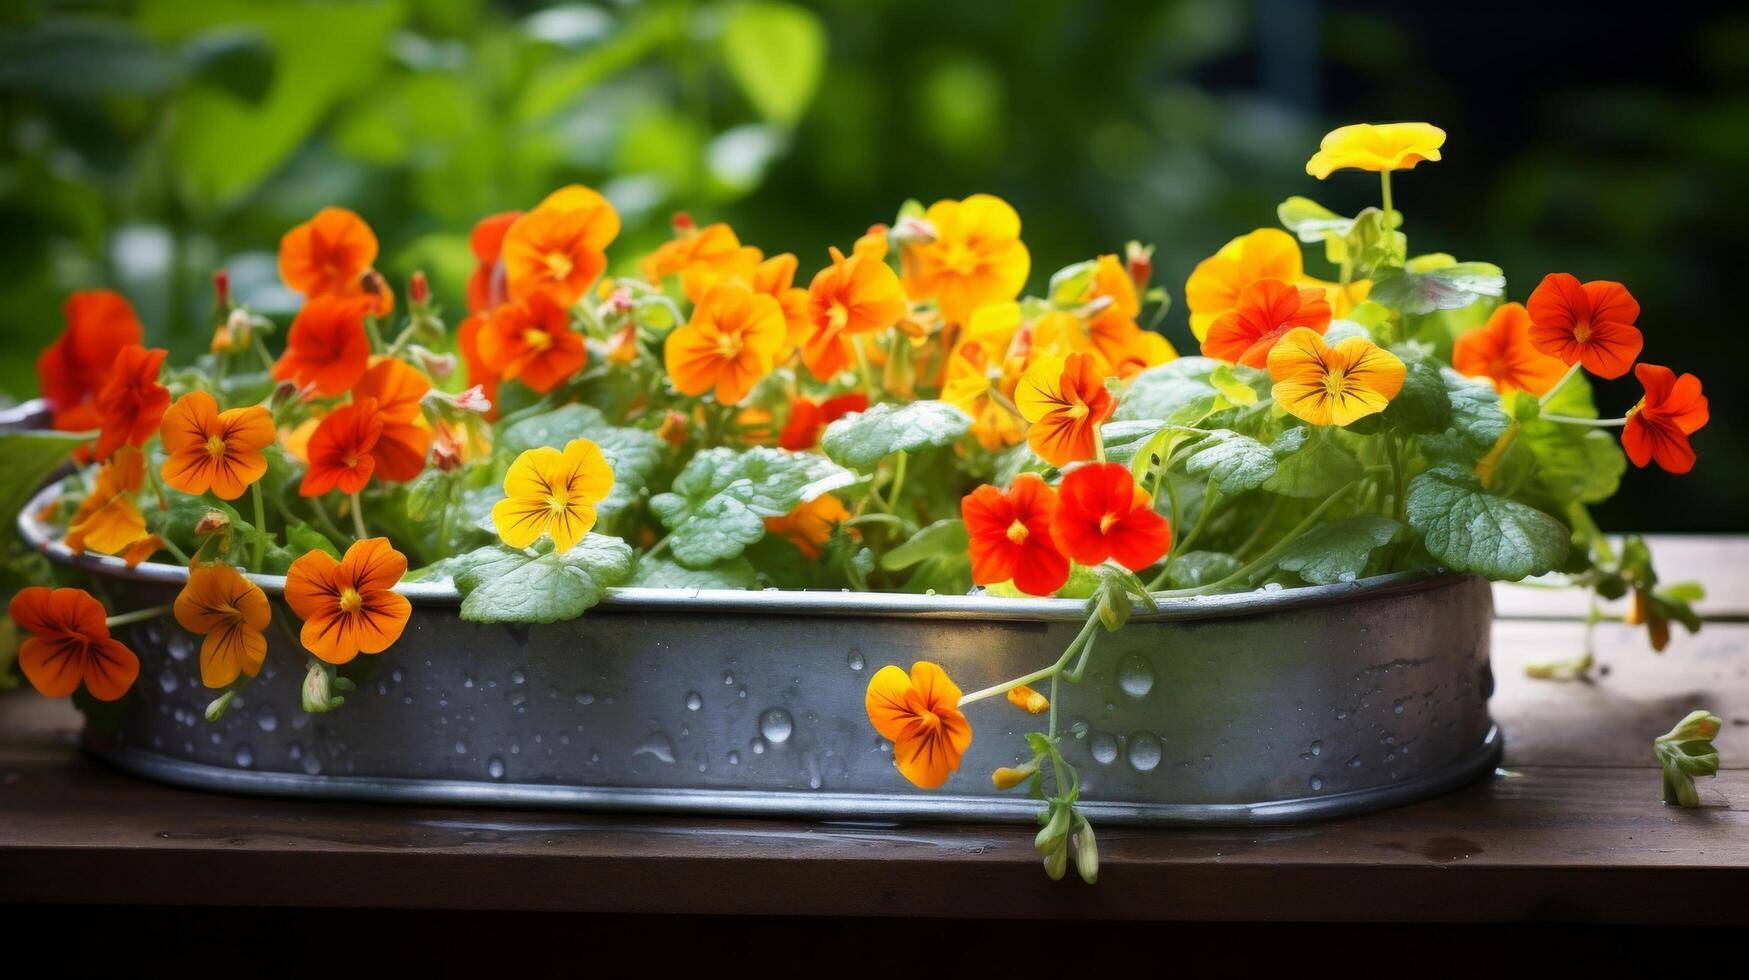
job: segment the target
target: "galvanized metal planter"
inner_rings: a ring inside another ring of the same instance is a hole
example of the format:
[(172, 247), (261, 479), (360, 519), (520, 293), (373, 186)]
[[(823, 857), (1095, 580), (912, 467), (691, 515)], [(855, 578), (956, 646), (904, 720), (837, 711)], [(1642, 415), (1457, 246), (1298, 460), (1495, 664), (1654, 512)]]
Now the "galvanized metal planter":
[[(1020, 735), (1043, 722), (997, 702), (973, 708), (974, 745), (943, 791), (914, 791), (894, 770), (889, 746), (868, 727), (862, 702), (869, 674), (883, 664), (935, 660), (969, 691), (1053, 662), (1085, 616), (1079, 601), (836, 593), (621, 590), (577, 621), (516, 629), (461, 621), (456, 593), (445, 585), (403, 585), (415, 609), (404, 636), (339, 712), (311, 717), (299, 708), (305, 654), (276, 626), (265, 668), (216, 725), (201, 718), (211, 694), (198, 682), (198, 641), (167, 618), (121, 627), (121, 636), (142, 658), (142, 677), (116, 736), (87, 743), (123, 770), (195, 789), (321, 798), (780, 815), (833, 819), (1032, 820), (1034, 802), (993, 790), (988, 773), (1021, 757)], [(1137, 824), (1268, 824), (1364, 811), (1434, 795), (1492, 769), (1502, 744), (1488, 713), (1491, 590), (1476, 577), (1403, 573), (1343, 585), (1171, 601), (1100, 641), (1082, 684), (1062, 686), (1058, 711), (1093, 820)], [(113, 559), (72, 555), (30, 514), (19, 517), (24, 537), (58, 560), (96, 573), (119, 611), (172, 601), (186, 576), (177, 566), (147, 564), (130, 571)], [(280, 595), (283, 578), (255, 576), (270, 596)]]

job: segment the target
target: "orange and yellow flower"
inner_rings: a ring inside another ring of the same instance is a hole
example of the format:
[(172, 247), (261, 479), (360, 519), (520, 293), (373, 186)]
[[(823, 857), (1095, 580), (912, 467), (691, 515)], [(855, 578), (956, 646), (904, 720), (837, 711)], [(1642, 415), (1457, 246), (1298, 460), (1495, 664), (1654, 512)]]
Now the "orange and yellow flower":
[(1210, 326), (1200, 346), (1206, 356), (1257, 368), (1266, 367), (1271, 349), (1291, 330), (1305, 328), (1323, 335), (1331, 320), (1331, 310), (1321, 290), (1293, 285), (1282, 280), (1265, 278), (1248, 284), (1241, 291), (1235, 307), (1217, 318)]
[(941, 400), (960, 409), (972, 418), (971, 431), (984, 449), (993, 451), (1017, 444), (1022, 438), (1022, 421), (1005, 402), (1007, 395), (1001, 389), (1004, 379), (1003, 365), (990, 353), (990, 348), (980, 343), (965, 343), (949, 358), (946, 380), (941, 393)]
[(809, 314), (812, 328), (802, 347), (803, 362), (815, 377), (826, 381), (846, 369), (855, 357), (851, 344), (858, 335), (880, 331), (894, 325), (906, 312), (904, 293), (898, 278), (884, 260), (884, 254), (875, 249), (858, 249), (847, 259), (836, 247), (831, 249), (832, 264), (818, 272), (809, 286)]
[(919, 788), (939, 788), (957, 770), (974, 737), (971, 726), (957, 705), (962, 693), (942, 669), (933, 662), (921, 661), (914, 664), (909, 675), (893, 664), (882, 667), (870, 680), (864, 701), (871, 724), (882, 737), (893, 743), (894, 762), (901, 774)]
[(159, 472), (166, 483), (177, 490), (198, 496), (209, 490), (223, 500), (234, 500), (265, 473), (268, 466), (262, 450), (277, 438), (269, 410), (257, 405), (220, 411), (212, 395), (196, 390), (180, 397), (165, 414), (159, 431), (167, 457)]
[(784, 516), (764, 518), (767, 532), (787, 537), (803, 555), (811, 559), (818, 558), (824, 545), (830, 538), (835, 527), (851, 518), (851, 514), (833, 494), (822, 494), (812, 500), (798, 505)]
[(672, 275), (679, 277), (684, 295), (695, 303), (716, 283), (734, 281), (750, 285), (763, 258), (759, 249), (742, 245), (733, 229), (725, 223), (716, 223), (700, 229), (687, 228), (676, 238), (665, 243), (642, 260), (641, 271), (649, 282), (659, 286), (665, 277)]
[(1320, 149), (1307, 161), (1306, 173), (1321, 180), (1340, 169), (1358, 169), (1377, 172), (1412, 169), (1421, 161), (1439, 161), (1446, 135), (1443, 130), (1430, 124), (1418, 122), (1380, 124), (1356, 124), (1341, 127), (1328, 133), (1321, 142)]
[(987, 304), (1015, 299), (1024, 287), (1030, 270), (1030, 255), (1020, 237), (1021, 223), (1017, 212), (1002, 199), (986, 194), (974, 194), (960, 201), (942, 200), (927, 208), (923, 220), (932, 233), (926, 238), (906, 245), (901, 254), (905, 293), (916, 301), (935, 300), (946, 322), (964, 324), (976, 309)]
[(505, 499), (494, 505), (491, 517), (501, 539), (512, 548), (528, 548), (543, 535), (550, 535), (556, 552), (565, 552), (581, 541), (597, 522), (596, 506), (613, 490), (614, 473), (596, 443), (586, 438), (569, 441), (563, 451), (547, 446), (523, 451), (510, 467), (503, 481)]
[(561, 307), (569, 307), (582, 297), (606, 268), (605, 249), (620, 232), (620, 219), (612, 205), (596, 191), (577, 184), (557, 190), (533, 209), (515, 220), (504, 234), (501, 253), (511, 300), (524, 300), (537, 293), (546, 293)]
[(301, 387), (308, 388), (312, 397), (335, 397), (349, 390), (363, 375), (369, 365), (370, 343), (364, 321), (368, 308), (367, 302), (358, 297), (323, 295), (309, 299), (298, 312), (287, 335), (287, 346), (271, 372), (275, 380), (290, 380)]
[(1191, 331), (1199, 342), (1204, 339), (1215, 320), (1238, 306), (1240, 294), (1246, 286), (1260, 279), (1277, 279), (1291, 284), (1303, 278), (1303, 256), (1293, 236), (1279, 229), (1262, 228), (1230, 241), (1215, 254), (1197, 265), (1186, 283), (1185, 296)]
[(204, 686), (215, 689), (227, 687), (241, 675), (256, 677), (264, 661), (268, 645), (263, 632), (271, 620), (271, 608), (263, 591), (227, 563), (192, 565), (186, 585), (172, 605), (176, 620), (187, 632), (204, 636), (199, 659), (201, 676)]
[(1036, 474), (1025, 472), (1015, 479), (1006, 493), (986, 483), (962, 498), (962, 515), (968, 534), (973, 583), (987, 585), (1011, 580), (1020, 591), (1033, 595), (1050, 595), (1068, 580), (1069, 560), (1055, 540), (1052, 523), (1057, 505), (1057, 493)]
[(467, 282), (466, 299), (469, 312), (475, 314), (488, 312), (506, 301), (508, 295), (504, 268), (499, 259), (508, 228), (524, 213), (520, 211), (506, 211), (487, 216), (476, 223), (470, 234), (469, 247), (477, 263)]
[(285, 600), (304, 622), (300, 637), (303, 647), (319, 659), (332, 664), (347, 664), (360, 653), (378, 654), (398, 641), (411, 615), (411, 603), (392, 590), (408, 569), (405, 556), (393, 548), (388, 539), (379, 537), (356, 541), (338, 562), (324, 550), (312, 550), (294, 561), (286, 575)]
[(583, 337), (571, 328), (570, 308), (548, 292), (536, 292), (498, 308), (473, 338), (480, 361), (501, 380), (517, 380), (540, 393), (548, 392), (583, 368), (588, 361)]
[[(65, 540), (67, 547), (76, 553), (91, 550), (114, 555), (123, 554), (150, 537), (145, 519), (134, 499), (144, 482), (144, 455), (136, 447), (123, 447), (99, 468), (93, 491), (81, 502), (69, 524)], [(136, 560), (129, 554), (130, 564), (149, 556), (149, 552)]]
[(783, 349), (780, 353), (780, 359), (786, 358), (804, 343), (812, 326), (809, 291), (793, 285), (798, 263), (797, 257), (789, 252), (764, 259), (754, 271), (751, 284), (754, 291), (772, 296), (778, 303), (783, 312), (786, 330)]
[(27, 680), (45, 697), (64, 697), (72, 694), (83, 684), (89, 694), (100, 701), (116, 701), (134, 684), (139, 672), (139, 659), (130, 649), (110, 635), (104, 606), (82, 589), (33, 586), (19, 591), (9, 603), (9, 614), (16, 625), (31, 634), (18, 647), (18, 663)]
[(1643, 467), (1654, 461), (1669, 473), (1682, 474), (1690, 472), (1697, 458), (1688, 438), (1709, 422), (1709, 407), (1699, 378), (1687, 372), (1679, 377), (1668, 367), (1643, 363), (1635, 366), (1636, 377), (1644, 387), (1645, 395), (1628, 414), (1622, 437), (1624, 450), (1636, 466)]
[(1053, 536), (1071, 558), (1082, 565), (1096, 566), (1111, 558), (1132, 571), (1140, 571), (1160, 560), (1171, 546), (1172, 534), (1170, 523), (1153, 509), (1151, 497), (1135, 484), (1128, 467), (1114, 463), (1094, 463), (1075, 468), (1062, 479), (1052, 521)]
[(137, 345), (122, 348), (116, 359), (108, 381), (98, 394), (96, 402), (102, 421), (95, 455), (98, 460), (108, 459), (121, 446), (141, 446), (157, 431), (170, 401), (169, 389), (156, 381), (167, 351), (163, 349), (148, 350)]
[(383, 423), (380, 436), (371, 452), (376, 461), (376, 477), (397, 482), (412, 480), (423, 470), (432, 441), (432, 430), (423, 424), (421, 400), (431, 389), (431, 383), (422, 372), (399, 360), (384, 358), (371, 367), (352, 392), (355, 400), (375, 400), (378, 419)]
[(378, 253), (378, 240), (368, 224), (352, 210), (338, 207), (322, 208), (311, 220), (290, 229), (282, 238), (279, 251), (280, 277), (287, 287), (309, 298), (355, 296), (360, 293), (365, 275), (370, 271)]
[(64, 305), (65, 328), (53, 344), (44, 350), (36, 362), (40, 389), (53, 414), (54, 428), (65, 431), (81, 431), (99, 428), (103, 417), (96, 403), (123, 348), (140, 345), (144, 332), (132, 307), (124, 297), (110, 290), (89, 290), (72, 293)]
[(1531, 323), (1526, 307), (1517, 303), (1505, 303), (1494, 310), (1486, 324), (1458, 337), (1453, 348), (1452, 367), (1462, 375), (1488, 378), (1499, 392), (1524, 391), (1540, 396), (1548, 392), (1566, 373), (1567, 365), (1558, 359), (1542, 352), (1531, 340)]
[(1643, 349), (1643, 334), (1634, 324), (1640, 312), (1639, 304), (1621, 283), (1610, 281), (1581, 282), (1568, 273), (1547, 274), (1525, 304), (1531, 322), (1530, 339), (1537, 349), (1569, 366), (1580, 362), (1588, 372), (1610, 380), (1626, 374)]
[(1100, 426), (1111, 417), (1116, 405), (1093, 359), (1077, 352), (1065, 358), (1046, 356), (1037, 358), (1023, 376), (1015, 393), (1015, 403), (1028, 424), (1027, 439), (1036, 454), (1055, 467), (1093, 458), (1097, 450)]
[(1349, 337), (1330, 347), (1319, 333), (1304, 327), (1291, 330), (1269, 353), (1267, 364), (1273, 384), (1273, 397), (1285, 411), (1315, 426), (1348, 425), (1359, 419), (1383, 411), (1401, 389), (1407, 370), (1402, 360), (1363, 337)]
[(695, 397), (713, 389), (719, 403), (736, 404), (746, 397), (753, 387), (773, 370), (786, 333), (783, 311), (776, 299), (735, 283), (722, 282), (710, 287), (698, 302), (688, 323), (670, 333), (665, 342), (665, 365), (676, 390)]
[(352, 494), (362, 491), (380, 465), (376, 451), (385, 426), (374, 399), (367, 398), (341, 405), (323, 417), (308, 442), (306, 471), (298, 490), (299, 495), (309, 497), (320, 496), (336, 489), (343, 493)]

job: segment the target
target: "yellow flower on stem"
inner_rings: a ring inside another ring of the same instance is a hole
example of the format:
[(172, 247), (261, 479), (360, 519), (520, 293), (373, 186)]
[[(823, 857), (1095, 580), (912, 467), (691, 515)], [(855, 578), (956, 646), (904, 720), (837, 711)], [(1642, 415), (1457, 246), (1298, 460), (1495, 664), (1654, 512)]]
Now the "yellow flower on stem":
[(1382, 412), (1402, 388), (1406, 372), (1405, 365), (1397, 356), (1362, 337), (1350, 337), (1331, 347), (1317, 331), (1299, 326), (1285, 335), (1269, 353), (1267, 364), (1273, 385), (1273, 396), (1285, 411), (1311, 424), (1346, 426), (1366, 416)]
[(204, 636), (200, 654), (201, 679), (205, 686), (215, 689), (227, 687), (241, 675), (256, 676), (264, 661), (268, 645), (263, 632), (271, 620), (270, 604), (262, 590), (228, 564), (198, 564), (190, 569), (187, 583), (172, 607), (178, 623), (188, 632)]
[(935, 300), (947, 322), (963, 324), (980, 306), (1014, 299), (1024, 287), (1030, 270), (1030, 254), (1020, 238), (1021, 224), (1017, 212), (1002, 199), (986, 194), (973, 194), (962, 201), (942, 200), (929, 207), (923, 218), (931, 237), (905, 246), (901, 256), (905, 292), (914, 300)]
[(894, 763), (904, 777), (922, 789), (939, 788), (960, 765), (961, 758), (972, 742), (973, 732), (958, 704), (962, 692), (937, 664), (921, 661), (914, 664), (909, 677), (899, 666), (886, 665), (870, 679), (864, 703), (872, 725), (882, 737), (893, 743)]
[(506, 498), (492, 508), (492, 519), (504, 543), (515, 548), (528, 548), (544, 534), (552, 536), (555, 550), (563, 553), (578, 544), (597, 521), (596, 505), (607, 496), (614, 483), (614, 474), (597, 444), (587, 439), (571, 440), (562, 452), (549, 446), (524, 451), (513, 462), (503, 481)]
[(1378, 172), (1411, 169), (1424, 160), (1439, 161), (1446, 134), (1442, 129), (1424, 122), (1347, 125), (1332, 131), (1323, 138), (1319, 149), (1306, 164), (1307, 173), (1321, 180), (1340, 169), (1357, 169)]
[(1060, 467), (1072, 462), (1095, 458), (1099, 450), (1099, 428), (1115, 411), (1116, 403), (1091, 357), (1077, 353), (1064, 358), (1047, 356), (1036, 359), (1022, 378), (1015, 395), (1016, 406), (1028, 423), (1027, 438), (1035, 453), (1052, 465)]

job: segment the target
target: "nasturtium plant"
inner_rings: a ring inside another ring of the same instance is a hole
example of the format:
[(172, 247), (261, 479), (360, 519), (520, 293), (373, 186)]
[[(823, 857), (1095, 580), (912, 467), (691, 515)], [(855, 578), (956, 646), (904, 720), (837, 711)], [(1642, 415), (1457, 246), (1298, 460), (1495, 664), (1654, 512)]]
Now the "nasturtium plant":
[[(1148, 247), (1134, 242), (1047, 274), (1035, 268), (1015, 209), (990, 194), (903, 205), (894, 218), (819, 255), (769, 254), (726, 225), (676, 216), (673, 237), (645, 255), (625, 254), (612, 201), (577, 184), (478, 221), (464, 315), (444, 317), (420, 272), (399, 293), (377, 269), (378, 239), (360, 214), (326, 207), (281, 238), (279, 274), (305, 302), (287, 325), (239, 305), (217, 273), (210, 348), (192, 364), (167, 367), (123, 296), (95, 289), (68, 298), (66, 331), (38, 361), (49, 432), (0, 434), (12, 510), (61, 529), (57, 548), (131, 566), (152, 559), (188, 570), (174, 605), (109, 613), (94, 594), (54, 583), (41, 559), (0, 536), (17, 592), (10, 609), (22, 675), (43, 693), (109, 703), (127, 697), (141, 664), (110, 627), (169, 616), (202, 639), (200, 667), (216, 720), (264, 666), (270, 632), (294, 638), (307, 655), (303, 705), (314, 713), (341, 708), (356, 658), (394, 654), (424, 589), (453, 587), (468, 622), (535, 625), (574, 619), (624, 589), (811, 589), (934, 594), (950, 604), (1079, 603), (1085, 622), (1056, 662), (967, 694), (934, 662), (880, 666), (867, 688), (867, 712), (903, 779), (929, 789), (950, 783), (974, 737), (970, 706), (997, 698), (1040, 720), (1016, 764), (989, 775), (998, 790), (1025, 788), (1041, 805), (1037, 850), (1048, 874), (1097, 879), (1097, 847), (1053, 706), (1097, 654), (1097, 638), (1178, 598), (1269, 587), (1350, 590), (1372, 576), (1465, 573), (1499, 581), (1556, 575), (1602, 599), (1631, 597), (1631, 616), (1663, 650), (1675, 624), (1695, 630), (1698, 584), (1660, 581), (1643, 541), (1612, 542), (1589, 516), (1633, 466), (1688, 473), (1708, 410), (1699, 379), (1646, 361), (1628, 287), (1556, 273), (1514, 290), (1499, 266), (1409, 250), (1409, 222), (1393, 197), (1392, 175), (1440, 158), (1445, 133), (1422, 122), (1336, 129), (1306, 165), (1312, 177), (1355, 168), (1379, 174), (1379, 204), (1346, 216), (1299, 196), (1278, 208), (1280, 224), (1236, 236), (1188, 272), (1183, 295), (1196, 351), (1181, 355), (1154, 327), (1171, 306)], [(783, 127), (818, 77), (817, 56), (766, 63), (763, 35), (807, 34), (784, 5), (750, 4), (723, 34), (727, 61), (759, 113)], [(1691, 721), (1658, 745), (1679, 802), (1711, 763), (1704, 725)], [(1646, 395), (1622, 417), (1602, 417), (1586, 378), (1632, 374)], [(1590, 655), (1539, 673), (1575, 676), (1592, 667)], [(70, 463), (71, 474), (30, 500), (34, 489)]]

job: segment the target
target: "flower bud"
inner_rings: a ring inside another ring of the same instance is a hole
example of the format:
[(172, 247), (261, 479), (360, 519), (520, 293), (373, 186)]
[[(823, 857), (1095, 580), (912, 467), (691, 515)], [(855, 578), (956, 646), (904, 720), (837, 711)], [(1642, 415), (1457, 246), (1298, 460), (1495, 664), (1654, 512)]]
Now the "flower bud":
[(902, 215), (893, 230), (891, 237), (902, 246), (927, 244), (936, 240), (938, 233), (934, 225), (920, 215)]
[(1072, 838), (1072, 843), (1075, 853), (1077, 872), (1084, 882), (1090, 885), (1098, 883), (1098, 851), (1094, 833), (1089, 823), (1082, 819), (1080, 823), (1080, 828)]
[(422, 305), (430, 301), (430, 287), (425, 273), (421, 270), (416, 270), (412, 275), (409, 282), (409, 296), (411, 304)]
[(441, 354), (420, 346), (414, 346), (412, 352), (420, 367), (435, 380), (442, 381), (453, 375), (458, 364), (456, 356), (452, 354)]
[(1127, 273), (1138, 292), (1145, 292), (1152, 274), (1154, 245), (1145, 246), (1136, 241), (1131, 241), (1126, 244), (1125, 264)]
[(234, 688), (226, 691), (209, 703), (203, 715), (208, 723), (216, 723), (221, 720), (228, 709), (237, 692)]
[(1695, 710), (1686, 716), (1669, 732), (1654, 739), (1654, 750), (1663, 770), (1664, 802), (1690, 808), (1700, 806), (1699, 794), (1692, 780), (1697, 776), (1716, 776), (1720, 762), (1719, 753), (1712, 741), (1722, 728), (1722, 719), (1706, 710)]
[(660, 426), (657, 431), (658, 436), (671, 445), (677, 447), (683, 446), (688, 438), (690, 426), (686, 415), (676, 410), (670, 409), (666, 413)]
[(1043, 863), (1047, 876), (1054, 881), (1060, 880), (1065, 876), (1069, 851), (1066, 839), (1058, 842), (1054, 849), (1045, 854), (1043, 858)]
[(336, 681), (335, 668), (331, 665), (312, 659), (301, 689), (303, 710), (307, 713), (325, 713), (340, 707), (345, 699), (332, 693)]
[(678, 211), (671, 217), (671, 225), (675, 235), (683, 237), (689, 236), (697, 230), (696, 224), (690, 213), (683, 211)]
[(218, 510), (207, 510), (197, 522), (194, 531), (197, 536), (205, 536), (217, 533), (229, 532), (230, 526), (230, 518), (226, 513)]
[(1035, 849), (1042, 854), (1047, 854), (1052, 850), (1061, 846), (1068, 836), (1071, 824), (1070, 818), (1071, 808), (1064, 805), (1053, 803), (1049, 810), (1050, 817), (1035, 837)]
[(213, 284), (216, 309), (220, 311), (229, 311), (232, 305), (231, 300), (229, 276), (226, 269), (221, 268), (213, 271)]
[(1037, 715), (1048, 711), (1051, 702), (1046, 697), (1028, 686), (1023, 685), (1010, 689), (1007, 693), (1007, 697), (1011, 704), (1031, 714)]
[(1006, 791), (1022, 784), (1031, 778), (1038, 772), (1039, 763), (1036, 758), (1022, 767), (999, 767), (992, 773), (992, 780), (996, 789), (1000, 791)]

